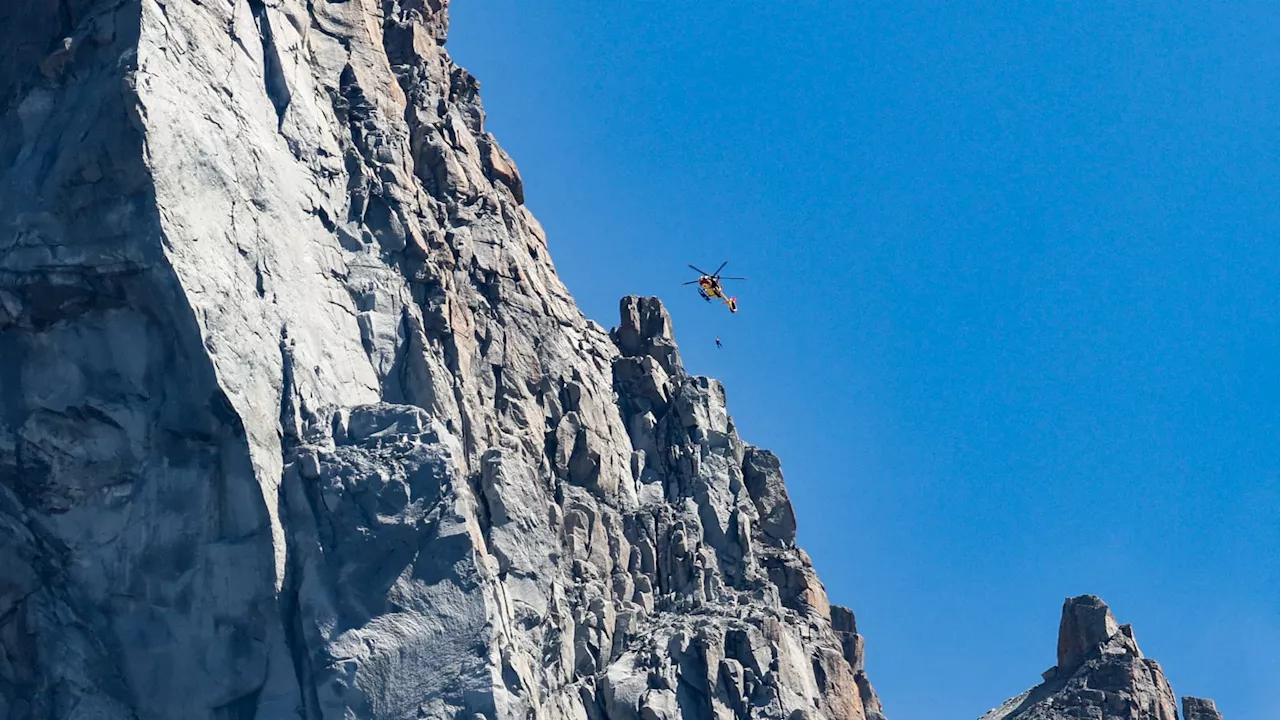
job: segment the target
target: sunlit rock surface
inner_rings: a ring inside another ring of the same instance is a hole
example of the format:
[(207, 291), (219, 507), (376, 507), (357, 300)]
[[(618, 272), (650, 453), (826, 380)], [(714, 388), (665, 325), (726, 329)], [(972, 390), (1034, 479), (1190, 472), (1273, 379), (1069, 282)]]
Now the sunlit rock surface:
[(625, 298), (613, 333), (585, 319), (556, 275), (542, 230), (524, 206), (520, 172), (485, 129), (477, 82), (446, 55), (447, 7), (439, 0), (13, 0), (0, 7), (0, 638), (0, 718), (467, 718), (882, 718), (851, 613), (830, 605), (808, 558), (795, 544), (796, 524), (777, 457), (739, 439), (720, 383), (684, 372), (668, 315), (656, 299)]

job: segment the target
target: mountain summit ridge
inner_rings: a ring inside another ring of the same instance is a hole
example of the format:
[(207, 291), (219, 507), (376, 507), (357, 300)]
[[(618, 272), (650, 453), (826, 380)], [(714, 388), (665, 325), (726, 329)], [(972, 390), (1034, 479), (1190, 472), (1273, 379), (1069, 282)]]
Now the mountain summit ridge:
[[(1064, 599), (1057, 643), (1057, 664), (1042, 674), (1043, 682), (982, 716), (981, 720), (1075, 720), (1081, 718), (1102, 718), (1120, 720), (1178, 720), (1174, 694), (1159, 663), (1142, 655), (1131, 626), (1118, 624), (1107, 604), (1093, 594)], [(1221, 720), (1221, 716), (1201, 715), (1206, 712), (1217, 713), (1212, 701), (1183, 697), (1186, 720), (1194, 720), (1200, 716)]]

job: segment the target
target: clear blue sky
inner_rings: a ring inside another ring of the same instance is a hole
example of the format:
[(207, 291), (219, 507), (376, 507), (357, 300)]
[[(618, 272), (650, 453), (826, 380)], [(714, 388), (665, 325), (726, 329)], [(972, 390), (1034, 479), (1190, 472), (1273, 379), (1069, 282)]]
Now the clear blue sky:
[[(588, 316), (612, 327), (620, 295), (661, 295), (673, 313), (689, 369), (723, 379), (742, 436), (779, 453), (800, 520), (800, 532), (833, 601), (853, 606), (868, 642), (869, 670), (892, 720), (972, 719), (1034, 683), (1053, 662), (1060, 603), (1068, 595), (1100, 593), (1166, 670), (1177, 693), (1214, 697), (1230, 720), (1280, 720), (1280, 372), (1280, 9), (1272, 2), (937, 2), (455, 0), (450, 50), (482, 81), (490, 128), (515, 158), (526, 180), (528, 204), (547, 228), (558, 268)], [(743, 310), (732, 317), (683, 288), (689, 262), (710, 269), (725, 259), (751, 281), (733, 286)]]

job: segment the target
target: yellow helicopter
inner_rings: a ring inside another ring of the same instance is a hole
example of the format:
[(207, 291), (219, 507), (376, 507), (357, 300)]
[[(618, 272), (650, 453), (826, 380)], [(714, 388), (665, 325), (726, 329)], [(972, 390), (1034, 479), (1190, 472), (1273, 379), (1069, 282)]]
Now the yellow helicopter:
[(722, 284), (722, 280), (748, 280), (744, 277), (722, 277), (721, 274), (728, 261), (724, 261), (714, 273), (708, 273), (690, 264), (689, 267), (701, 275), (698, 279), (683, 283), (683, 285), (690, 285), (697, 284), (699, 293), (704, 300), (711, 302), (713, 298), (719, 300), (728, 307), (731, 313), (736, 313), (738, 309), (736, 297), (726, 296)]

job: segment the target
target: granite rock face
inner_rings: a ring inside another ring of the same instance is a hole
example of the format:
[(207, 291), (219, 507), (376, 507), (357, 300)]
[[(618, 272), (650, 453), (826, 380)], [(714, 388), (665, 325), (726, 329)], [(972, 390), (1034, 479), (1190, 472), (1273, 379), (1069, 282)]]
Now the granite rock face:
[[(1107, 605), (1098, 597), (1087, 595), (1068, 599), (1064, 603), (1058, 641), (1058, 664), (1043, 674), (1044, 682), (984, 715), (980, 720), (1178, 720), (1175, 697), (1158, 662), (1144, 657), (1136, 642), (1131, 626), (1118, 624)], [(1211, 702), (1184, 697), (1184, 720), (1196, 720), (1201, 717), (1221, 720)]]
[(485, 129), (477, 82), (446, 55), (447, 0), (14, 0), (0, 6), (0, 717), (136, 719), (417, 718), (882, 718), (850, 612), (830, 606), (809, 559), (795, 544), (795, 520), (777, 458), (739, 439), (720, 383), (684, 372), (668, 315), (655, 299), (625, 298), (613, 333), (585, 319), (556, 275), (543, 231), (527, 210), (518, 168)]

